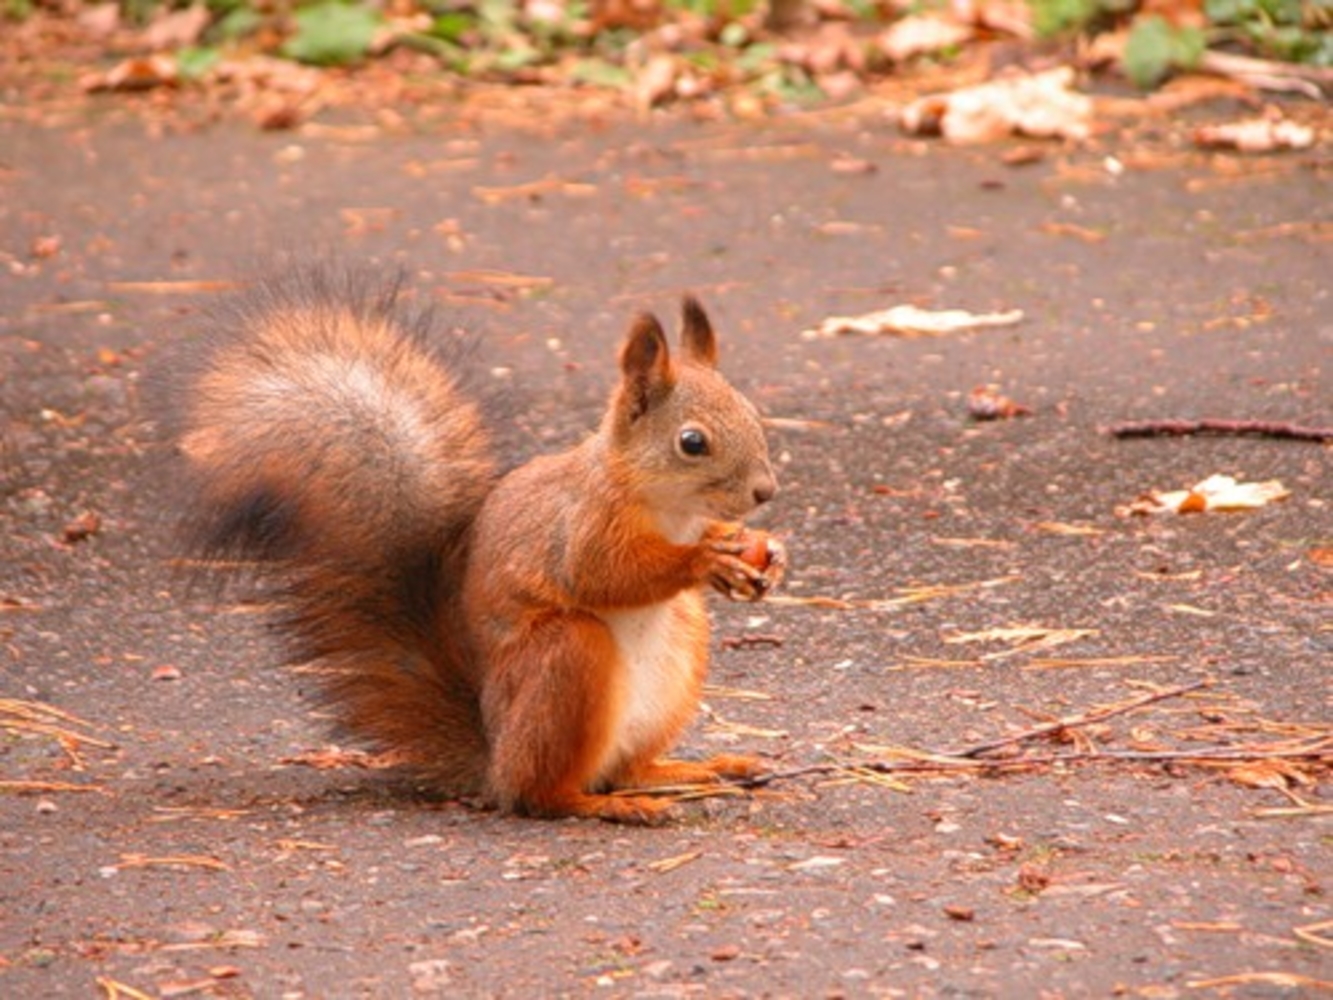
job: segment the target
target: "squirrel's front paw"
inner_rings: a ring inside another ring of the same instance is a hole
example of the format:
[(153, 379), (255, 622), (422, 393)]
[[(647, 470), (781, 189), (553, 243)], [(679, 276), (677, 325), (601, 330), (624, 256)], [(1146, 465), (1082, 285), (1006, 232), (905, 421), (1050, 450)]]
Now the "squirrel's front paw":
[(742, 528), (734, 534), (710, 543), (714, 558), (708, 577), (709, 582), (717, 589), (731, 599), (739, 601), (759, 601), (783, 579), (787, 562), (786, 549), (779, 541), (766, 533)]

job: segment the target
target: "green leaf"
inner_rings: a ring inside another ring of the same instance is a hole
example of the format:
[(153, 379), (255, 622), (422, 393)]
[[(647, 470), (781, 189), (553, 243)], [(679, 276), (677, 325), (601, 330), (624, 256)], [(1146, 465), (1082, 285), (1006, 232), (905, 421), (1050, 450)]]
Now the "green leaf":
[(742, 49), (750, 40), (750, 34), (748, 30), (742, 23), (734, 21), (725, 25), (719, 33), (718, 39), (721, 44), (731, 49)]
[(0, 0), (0, 20), (6, 20), (19, 22), (25, 20), (34, 13), (35, 7), (32, 0)]
[(263, 25), (263, 17), (251, 8), (246, 6), (237, 6), (222, 17), (210, 31), (208, 36), (224, 41), (233, 41), (251, 35)]
[(540, 51), (523, 40), (521, 36), (515, 36), (513, 44), (495, 54), (493, 64), (496, 69), (503, 73), (513, 73), (538, 64), (543, 58)]
[(633, 75), (626, 68), (596, 58), (580, 59), (571, 69), (570, 76), (573, 81), (599, 87), (614, 89), (624, 89), (633, 82)]
[(1158, 85), (1173, 69), (1193, 67), (1200, 60), (1205, 47), (1204, 35), (1198, 29), (1173, 26), (1156, 14), (1135, 19), (1126, 43), (1124, 55), (1124, 68), (1129, 79), (1140, 89), (1148, 90)]
[(176, 52), (176, 64), (179, 75), (188, 80), (197, 80), (202, 78), (216, 65), (220, 58), (220, 51), (214, 47), (188, 47)]
[(1033, 24), (1040, 37), (1050, 37), (1069, 32), (1079, 31), (1091, 22), (1098, 12), (1098, 0), (1032, 0)]
[(1140, 89), (1147, 90), (1156, 86), (1169, 73), (1171, 53), (1170, 26), (1160, 16), (1148, 16), (1136, 20), (1127, 39), (1124, 54), (1124, 68), (1129, 79)]
[(340, 3), (335, 0), (323, 0), (317, 3), (300, 9), (295, 13), (296, 31), (282, 46), (282, 53), (289, 58), (316, 65), (342, 65), (358, 61), (365, 56), (381, 21), (380, 14), (365, 7)]
[(1254, 0), (1205, 0), (1204, 11), (1206, 18), (1211, 22), (1217, 24), (1232, 24), (1257, 15), (1258, 9)]
[(462, 42), (465, 35), (476, 28), (477, 18), (474, 14), (463, 11), (450, 11), (437, 16), (432, 23), (429, 34), (442, 40), (457, 44)]

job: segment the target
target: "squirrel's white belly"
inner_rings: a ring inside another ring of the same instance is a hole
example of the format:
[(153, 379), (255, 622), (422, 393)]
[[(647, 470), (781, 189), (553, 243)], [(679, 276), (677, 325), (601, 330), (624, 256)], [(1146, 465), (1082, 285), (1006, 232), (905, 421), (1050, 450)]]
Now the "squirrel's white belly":
[(707, 635), (700, 635), (698, 623), (703, 620), (693, 608), (701, 598), (689, 591), (661, 604), (601, 614), (620, 652), (623, 667), (619, 695), (620, 703), (615, 725), (598, 770), (600, 779), (609, 779), (625, 761), (638, 757), (644, 748), (674, 737), (676, 729), (687, 722), (697, 696), (699, 662)]

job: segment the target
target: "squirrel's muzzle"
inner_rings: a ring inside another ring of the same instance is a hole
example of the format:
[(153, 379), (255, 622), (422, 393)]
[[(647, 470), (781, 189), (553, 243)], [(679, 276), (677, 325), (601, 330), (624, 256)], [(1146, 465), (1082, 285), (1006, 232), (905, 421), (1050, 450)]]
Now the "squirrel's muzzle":
[(771, 469), (765, 468), (758, 473), (751, 482), (751, 493), (755, 506), (759, 506), (768, 502), (776, 495), (777, 489), (776, 479)]

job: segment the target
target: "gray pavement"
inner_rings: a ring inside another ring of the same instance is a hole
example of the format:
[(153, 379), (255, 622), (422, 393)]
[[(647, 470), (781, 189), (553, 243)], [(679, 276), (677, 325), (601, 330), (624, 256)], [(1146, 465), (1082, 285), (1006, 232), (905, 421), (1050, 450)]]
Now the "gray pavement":
[[(0, 745), (0, 781), (40, 783), (0, 797), (0, 995), (19, 997), (115, 996), (113, 982), (156, 996), (286, 997), (501, 996), (1277, 997), (1314, 995), (1333, 981), (1329, 948), (1295, 932), (1333, 920), (1327, 756), (1287, 774), (1292, 793), (1244, 786), (1223, 768), (1131, 762), (905, 779), (903, 788), (810, 775), (743, 796), (680, 805), (679, 820), (657, 830), (508, 819), (436, 799), (393, 772), (303, 766), (331, 738), (278, 658), (246, 591), (212, 595), (174, 573), (167, 486), (143, 412), (144, 385), (166, 348), (189, 340), (199, 302), (279, 253), (331, 252), (406, 266), (417, 294), (480, 335), (483, 377), (512, 414), (503, 433), (513, 459), (573, 442), (596, 422), (628, 317), (696, 291), (720, 327), (726, 369), (771, 418), (783, 490), (760, 523), (788, 540), (793, 564), (787, 596), (838, 598), (848, 607), (716, 605), (715, 691), (684, 749), (744, 748), (784, 768), (869, 756), (888, 746), (951, 749), (1205, 677), (1213, 685), (1088, 730), (1098, 748), (1240, 744), (1327, 735), (1333, 722), (1333, 477), (1328, 446), (1257, 438), (1108, 439), (1098, 428), (1125, 419), (1223, 417), (1329, 426), (1333, 319), (1327, 153), (1245, 160), (1189, 152), (1172, 138), (1061, 151), (1025, 168), (1003, 166), (995, 149), (958, 150), (903, 140), (882, 117), (867, 111), (743, 126), (665, 121), (511, 131), (472, 122), (399, 135), (352, 125), (273, 135), (228, 126), (156, 136), (117, 118), (48, 130), (0, 120), (0, 697), (50, 704), (87, 722), (55, 721), (98, 744), (19, 734), (13, 702)], [(822, 318), (899, 304), (1025, 312), (1021, 325), (936, 338), (802, 338)], [(1113, 510), (1150, 488), (1183, 488), (1215, 472), (1285, 483), (1290, 499), (1250, 513), (1124, 519)], [(968, 421), (967, 392), (988, 383), (1033, 408), (1031, 416), (986, 425)], [(1044, 650), (951, 639), (1015, 625), (1085, 632)], [(929, 586), (957, 588), (915, 603), (863, 606)]]

